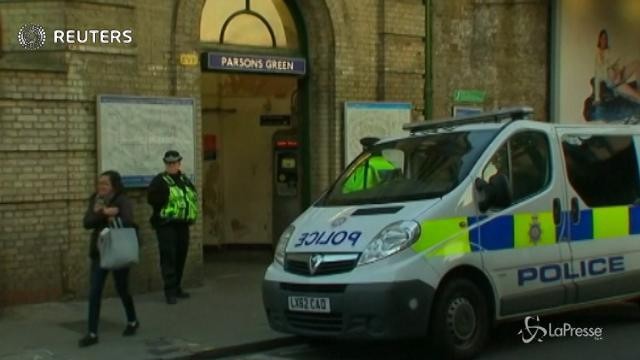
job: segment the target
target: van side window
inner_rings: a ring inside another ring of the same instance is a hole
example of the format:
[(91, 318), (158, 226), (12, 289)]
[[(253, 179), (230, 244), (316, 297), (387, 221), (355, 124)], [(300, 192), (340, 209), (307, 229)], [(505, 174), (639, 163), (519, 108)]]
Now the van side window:
[(638, 178), (638, 166), (635, 147), (632, 136), (564, 136), (562, 140), (565, 163), (570, 184), (584, 202), (590, 207), (598, 207), (622, 205), (628, 205), (636, 203), (640, 197), (640, 186)]
[(482, 179), (489, 182), (492, 176), (499, 174), (503, 174), (507, 176), (513, 193), (512, 204), (517, 203), (544, 190), (549, 184), (551, 177), (550, 149), (548, 139), (545, 133), (534, 131), (525, 131), (514, 135), (496, 152), (482, 172)]

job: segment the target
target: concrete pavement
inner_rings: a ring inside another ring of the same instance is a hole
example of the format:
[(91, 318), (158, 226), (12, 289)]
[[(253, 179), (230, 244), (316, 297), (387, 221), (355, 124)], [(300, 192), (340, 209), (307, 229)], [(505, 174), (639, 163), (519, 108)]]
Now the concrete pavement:
[[(18, 306), (4, 309), (0, 316), (0, 360), (49, 360), (94, 359), (98, 360), (127, 359), (172, 359), (187, 358), (199, 352), (276, 339), (285, 339), (284, 335), (273, 332), (269, 327), (262, 307), (261, 292), (261, 279), (270, 260), (269, 254), (264, 253), (246, 257), (217, 255), (215, 260), (205, 264), (206, 278), (203, 288), (187, 289), (191, 294), (191, 298), (171, 306), (164, 303), (162, 292), (134, 296), (134, 300), (141, 325), (137, 335), (125, 338), (120, 335), (125, 325), (124, 311), (118, 297), (103, 299), (98, 344), (87, 348), (78, 349), (77, 340), (86, 332), (87, 302), (83, 301)], [(106, 286), (112, 286), (110, 280)]]

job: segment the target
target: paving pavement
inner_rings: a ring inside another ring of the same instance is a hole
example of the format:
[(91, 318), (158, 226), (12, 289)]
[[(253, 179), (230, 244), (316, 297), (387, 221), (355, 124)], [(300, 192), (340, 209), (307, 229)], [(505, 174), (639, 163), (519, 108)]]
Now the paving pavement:
[(99, 344), (86, 348), (79, 349), (76, 342), (86, 332), (87, 301), (59, 302), (18, 306), (4, 309), (0, 315), (0, 360), (77, 360), (148, 359), (175, 359), (188, 358), (197, 353), (277, 339), (286, 339), (284, 335), (271, 331), (262, 307), (261, 292), (261, 280), (270, 260), (270, 255), (263, 253), (249, 256), (233, 256), (217, 255), (214, 260), (206, 262), (204, 287), (188, 289), (192, 297), (172, 306), (165, 304), (163, 294), (159, 292), (135, 296), (134, 299), (141, 325), (137, 335), (130, 337), (122, 337), (121, 333), (124, 328), (124, 311), (118, 297), (104, 299), (101, 312)]

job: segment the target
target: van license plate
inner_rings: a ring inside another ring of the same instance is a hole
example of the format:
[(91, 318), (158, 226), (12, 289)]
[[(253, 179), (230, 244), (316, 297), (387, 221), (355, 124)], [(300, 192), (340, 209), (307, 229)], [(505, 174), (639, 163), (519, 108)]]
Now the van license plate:
[(288, 299), (288, 306), (290, 311), (306, 312), (321, 313), (330, 313), (330, 298), (307, 297), (291, 296)]

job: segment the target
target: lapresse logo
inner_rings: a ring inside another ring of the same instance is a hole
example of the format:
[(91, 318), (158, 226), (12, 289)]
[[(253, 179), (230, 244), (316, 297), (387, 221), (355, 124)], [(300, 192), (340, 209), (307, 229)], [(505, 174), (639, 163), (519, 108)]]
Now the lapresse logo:
[[(68, 29), (64, 30), (58, 29), (54, 29), (51, 38), (54, 44), (130, 44), (133, 40), (133, 31), (130, 29), (121, 30), (109, 29), (101, 29), (103, 30), (93, 29), (80, 30)], [(43, 26), (36, 24), (24, 24), (18, 30), (17, 36), (18, 42), (25, 50), (37, 50), (43, 47), (48, 39), (46, 30)]]
[(550, 322), (547, 327), (541, 326), (539, 316), (533, 317), (528, 315), (524, 320), (525, 328), (518, 331), (518, 335), (521, 335), (523, 343), (528, 344), (534, 341), (541, 342), (547, 337), (551, 338), (558, 337), (572, 337), (591, 338), (594, 340), (598, 341), (603, 339), (603, 328), (597, 327), (575, 327), (570, 324), (565, 322), (560, 326), (555, 326)]

